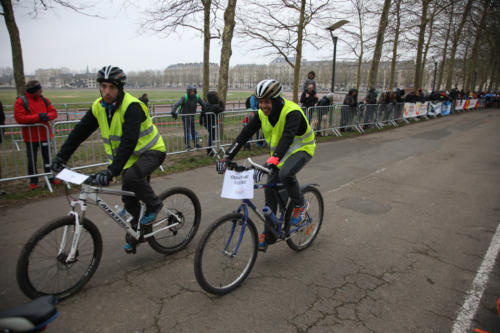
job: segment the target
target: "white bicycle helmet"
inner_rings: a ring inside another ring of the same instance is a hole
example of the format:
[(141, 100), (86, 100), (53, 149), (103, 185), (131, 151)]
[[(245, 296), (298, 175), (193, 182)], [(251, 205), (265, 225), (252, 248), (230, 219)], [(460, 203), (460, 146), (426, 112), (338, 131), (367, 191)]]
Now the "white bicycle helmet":
[(123, 88), (123, 87), (126, 83), (127, 78), (125, 74), (121, 68), (109, 65), (104, 67), (98, 71), (97, 78), (97, 82), (99, 83), (104, 82), (108, 82), (112, 83), (119, 88)]
[(256, 87), (255, 92), (255, 96), (259, 99), (270, 99), (279, 97), (282, 87), (281, 83), (279, 81), (271, 79), (267, 79), (259, 82)]

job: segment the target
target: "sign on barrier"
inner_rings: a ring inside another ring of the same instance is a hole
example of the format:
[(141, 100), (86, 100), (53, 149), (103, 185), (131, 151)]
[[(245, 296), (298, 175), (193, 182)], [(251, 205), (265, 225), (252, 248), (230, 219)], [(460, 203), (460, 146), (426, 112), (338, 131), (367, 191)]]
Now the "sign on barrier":
[(444, 116), (449, 115), (451, 111), (451, 102), (447, 101), (445, 102), (443, 102), (441, 106), (441, 114)]
[(435, 116), (439, 116), (437, 115), (441, 114), (441, 108), (442, 104), (441, 102), (435, 103), (430, 102), (429, 107), (428, 115)]
[(416, 104), (412, 103), (405, 103), (404, 106), (404, 118), (415, 118), (416, 116)]
[(423, 103), (419, 102), (418, 102), (416, 103), (415, 104), (415, 114), (418, 118), (418, 116), (423, 116), (427, 115), (428, 103), (428, 102)]
[(471, 99), (470, 101), (469, 99), (469, 104), (467, 109), (473, 109), (478, 107), (478, 103), (479, 104), (477, 99)]

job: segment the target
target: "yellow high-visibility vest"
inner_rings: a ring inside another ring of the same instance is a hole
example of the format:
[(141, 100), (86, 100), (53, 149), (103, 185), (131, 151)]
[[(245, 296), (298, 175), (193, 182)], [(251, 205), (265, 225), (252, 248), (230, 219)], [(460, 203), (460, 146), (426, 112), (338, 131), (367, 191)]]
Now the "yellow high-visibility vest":
[(97, 99), (92, 106), (92, 112), (98, 122), (105, 149), (106, 156), (111, 164), (121, 140), (125, 112), (130, 104), (135, 102), (139, 103), (147, 118), (141, 124), (139, 138), (133, 153), (126, 162), (123, 169), (127, 169), (135, 163), (143, 152), (150, 150), (157, 150), (162, 152), (166, 151), (165, 145), (161, 136), (157, 128), (152, 122), (147, 106), (142, 102), (128, 93), (125, 93), (122, 103), (115, 112), (111, 121), (111, 126), (108, 122), (105, 108), (101, 104), (102, 98)]
[(299, 151), (304, 151), (311, 156), (314, 156), (315, 148), (315, 137), (314, 132), (311, 128), (303, 111), (297, 104), (283, 98), (284, 102), (284, 105), (278, 121), (273, 127), (266, 116), (261, 109), (257, 110), (259, 115), (265, 140), (270, 148), (270, 155), (273, 156), (275, 150), (282, 136), (286, 121), (286, 117), (289, 112), (299, 110), (306, 121), (307, 125), (307, 129), (302, 136), (295, 136), (294, 140), (285, 154), (281, 159), (278, 168), (280, 168), (287, 159), (293, 154)]

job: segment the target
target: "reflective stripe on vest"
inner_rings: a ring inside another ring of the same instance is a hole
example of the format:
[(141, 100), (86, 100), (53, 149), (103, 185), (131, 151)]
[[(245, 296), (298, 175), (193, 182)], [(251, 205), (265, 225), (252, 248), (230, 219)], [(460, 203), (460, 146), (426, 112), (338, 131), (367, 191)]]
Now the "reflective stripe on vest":
[(142, 153), (149, 150), (156, 150), (164, 152), (166, 149), (162, 138), (158, 130), (151, 120), (147, 107), (139, 100), (128, 93), (125, 93), (122, 103), (113, 115), (111, 122), (111, 127), (108, 122), (105, 108), (101, 104), (102, 98), (97, 99), (92, 106), (92, 112), (98, 121), (105, 149), (106, 156), (111, 164), (121, 141), (122, 129), (125, 113), (131, 103), (139, 103), (147, 118), (141, 124), (139, 138), (132, 154), (127, 161), (123, 169), (127, 169), (134, 164)]
[(267, 117), (260, 108), (258, 112), (260, 118), (264, 137), (270, 148), (270, 154), (272, 157), (278, 144), (281, 139), (285, 125), (287, 114), (292, 111), (300, 111), (307, 124), (307, 128), (305, 132), (302, 136), (295, 136), (293, 141), (285, 154), (281, 159), (278, 168), (280, 168), (287, 159), (293, 154), (299, 151), (304, 151), (314, 157), (315, 147), (315, 136), (303, 111), (297, 104), (283, 98), (284, 102), (284, 105), (281, 111), (278, 122), (273, 127), (270, 123)]

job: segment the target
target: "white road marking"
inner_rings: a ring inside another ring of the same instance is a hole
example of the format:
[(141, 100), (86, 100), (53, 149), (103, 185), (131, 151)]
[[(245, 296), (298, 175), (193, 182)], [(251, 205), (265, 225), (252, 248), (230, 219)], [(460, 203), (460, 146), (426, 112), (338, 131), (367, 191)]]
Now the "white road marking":
[(500, 222), (493, 237), (488, 250), (478, 271), (473, 281), (471, 289), (467, 292), (465, 301), (455, 321), (452, 332), (455, 333), (469, 332), (470, 325), (475, 315), (489, 278), (490, 273), (495, 264), (497, 255), (500, 249)]

